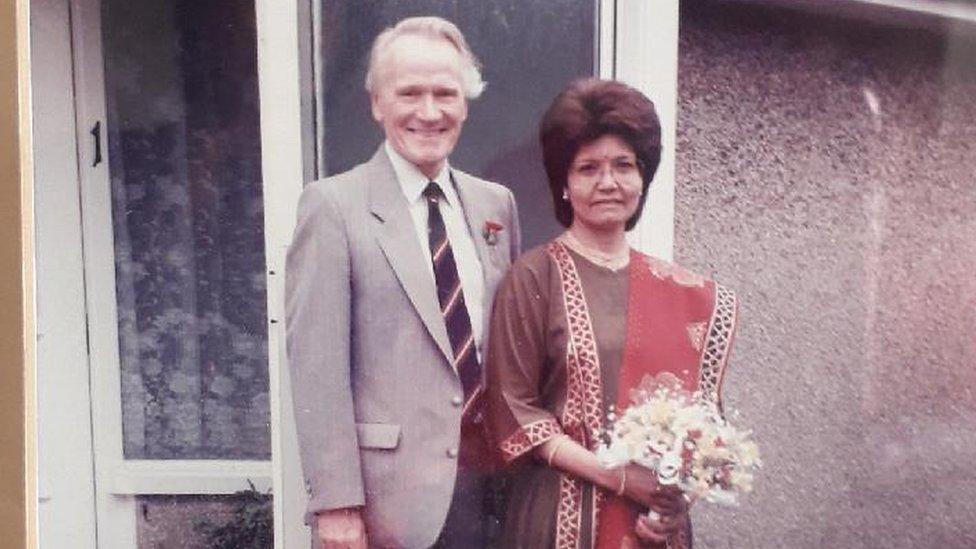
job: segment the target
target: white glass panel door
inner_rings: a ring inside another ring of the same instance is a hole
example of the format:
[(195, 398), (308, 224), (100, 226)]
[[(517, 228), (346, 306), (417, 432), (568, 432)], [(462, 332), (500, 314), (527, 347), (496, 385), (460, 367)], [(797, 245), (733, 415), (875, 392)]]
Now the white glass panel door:
[[(78, 134), (91, 373), (99, 547), (154, 546), (177, 541), (159, 521), (182, 516), (165, 511), (172, 508), (220, 510), (219, 497), (202, 502), (196, 495), (227, 494), (247, 488), (251, 479), (262, 492), (271, 486), (271, 436), (264, 222), (256, 15), (254, 3), (224, 3), (76, 0), (72, 2)], [(193, 523), (183, 529), (192, 535)]]
[(102, 0), (102, 26), (106, 111), (104, 130), (111, 190), (121, 374), (123, 449), (126, 459), (270, 459), (262, 193), (254, 6), (241, 3), (160, 2), (120, 0)]

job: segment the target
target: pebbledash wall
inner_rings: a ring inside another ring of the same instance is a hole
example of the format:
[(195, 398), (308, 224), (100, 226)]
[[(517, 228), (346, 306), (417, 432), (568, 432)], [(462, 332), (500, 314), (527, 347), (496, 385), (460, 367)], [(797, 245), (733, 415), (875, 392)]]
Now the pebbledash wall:
[(736, 510), (702, 505), (695, 510), (696, 546), (704, 548), (891, 548), (976, 547), (976, 282), (976, 24), (867, 9), (840, 15), (734, 2), (683, 2), (680, 44), (675, 257), (678, 262), (711, 275), (737, 290), (741, 301), (739, 333), (724, 391), (727, 406), (741, 411), (741, 421), (754, 427), (766, 461), (753, 494)]

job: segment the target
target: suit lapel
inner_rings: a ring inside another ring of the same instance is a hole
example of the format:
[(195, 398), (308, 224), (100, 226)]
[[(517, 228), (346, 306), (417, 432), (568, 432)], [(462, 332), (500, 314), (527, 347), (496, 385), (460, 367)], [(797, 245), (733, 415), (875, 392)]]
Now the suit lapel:
[(421, 248), (416, 236), (416, 230), (405, 198), (397, 182), (395, 172), (382, 147), (366, 165), (370, 208), (379, 225), (377, 233), (377, 241), (404, 290), (430, 334), (450, 364), (453, 354), (443, 318), (438, 303), (435, 285), (425, 262), (430, 252)]

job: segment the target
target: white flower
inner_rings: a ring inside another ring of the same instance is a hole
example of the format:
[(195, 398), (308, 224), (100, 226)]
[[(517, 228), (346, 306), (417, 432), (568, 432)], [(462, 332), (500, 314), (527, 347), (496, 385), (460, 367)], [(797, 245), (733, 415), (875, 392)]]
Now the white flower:
[(755, 442), (749, 441), (740, 442), (739, 449), (739, 459), (741, 464), (746, 467), (758, 466), (762, 464), (759, 454), (758, 446)]
[(607, 467), (615, 467), (624, 465), (630, 462), (629, 448), (623, 444), (615, 444), (611, 443), (609, 446), (605, 445), (600, 445), (596, 450), (596, 455), (603, 465)]
[(730, 485), (736, 490), (745, 493), (751, 492), (753, 487), (753, 476), (751, 473), (740, 470), (733, 470), (730, 474)]
[(660, 460), (660, 455), (649, 452), (645, 452), (634, 458), (633, 462), (649, 470), (656, 471)]
[(751, 431), (740, 429), (727, 423), (719, 413), (715, 403), (682, 389), (680, 381), (673, 376), (661, 375), (654, 378), (645, 378), (638, 390), (630, 392), (633, 404), (609, 417), (607, 442), (595, 451), (602, 464), (611, 467), (634, 463), (653, 471), (662, 485), (674, 485), (684, 492), (724, 505), (734, 504), (739, 494), (752, 490), (754, 472), (761, 464), (758, 447), (751, 437)]
[(733, 506), (737, 504), (737, 493), (727, 490), (722, 489), (717, 487), (710, 490), (706, 495), (707, 501), (718, 504), (728, 506)]
[(668, 401), (660, 399), (656, 399), (651, 401), (647, 411), (647, 419), (652, 425), (667, 426), (671, 419), (672, 415), (672, 407)]
[(658, 430), (654, 430), (647, 434), (647, 447), (655, 453), (659, 455), (663, 455), (671, 451), (675, 437), (670, 433)]
[(659, 482), (663, 485), (673, 485), (678, 483), (679, 479), (679, 473), (681, 468), (682, 462), (680, 455), (676, 453), (669, 453), (661, 457), (657, 470), (658, 470)]

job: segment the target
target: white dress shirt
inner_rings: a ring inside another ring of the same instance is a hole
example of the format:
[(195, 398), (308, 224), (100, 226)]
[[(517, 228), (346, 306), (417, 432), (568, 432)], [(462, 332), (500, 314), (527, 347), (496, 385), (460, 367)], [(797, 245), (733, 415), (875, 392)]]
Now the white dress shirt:
[[(484, 297), (484, 286), (483, 269), (456, 190), (451, 180), (449, 166), (447, 162), (434, 180), (442, 189), (445, 199), (438, 202), (457, 267), (465, 303), (469, 316), (479, 361), (482, 357)], [(418, 239), (425, 254), (427, 267), (432, 280), (435, 281), (428, 237), (428, 204), (422, 194), (430, 180), (413, 165), (401, 156), (387, 141), (384, 146), (392, 164), (400, 187), (407, 201)]]

